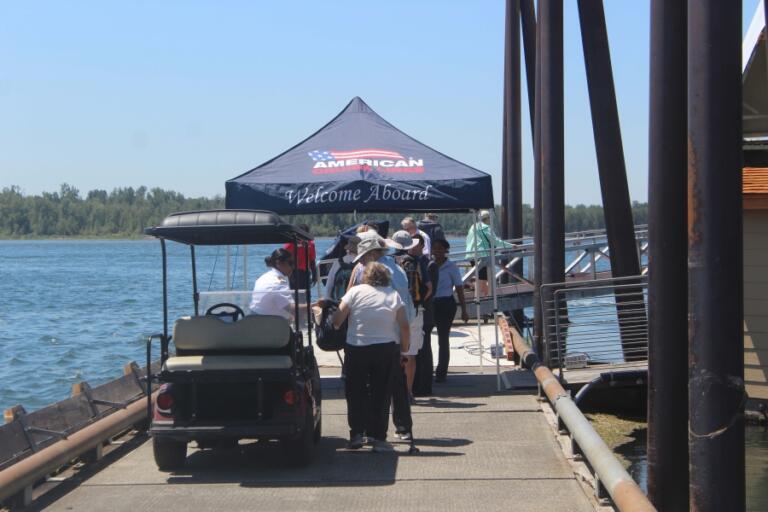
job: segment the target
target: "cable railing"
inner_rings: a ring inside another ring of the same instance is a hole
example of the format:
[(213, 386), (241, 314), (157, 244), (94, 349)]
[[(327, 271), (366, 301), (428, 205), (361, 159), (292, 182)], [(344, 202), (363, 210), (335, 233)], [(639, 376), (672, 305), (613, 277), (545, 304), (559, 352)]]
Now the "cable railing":
[(559, 369), (561, 377), (564, 370), (598, 366), (611, 368), (647, 360), (648, 342), (647, 301), (647, 276), (641, 275), (628, 277), (603, 279), (584, 283), (560, 283), (542, 286), (541, 298), (542, 302), (544, 346), (544, 361), (550, 368)]

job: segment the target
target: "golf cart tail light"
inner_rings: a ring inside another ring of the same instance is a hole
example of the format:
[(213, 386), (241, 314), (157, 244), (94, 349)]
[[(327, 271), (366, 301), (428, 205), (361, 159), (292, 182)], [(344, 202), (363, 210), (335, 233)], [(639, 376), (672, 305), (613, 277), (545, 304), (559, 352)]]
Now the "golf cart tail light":
[(166, 411), (170, 410), (170, 409), (173, 404), (173, 396), (169, 393), (162, 393), (158, 395), (156, 402), (158, 409)]
[(283, 401), (288, 405), (295, 405), (298, 401), (298, 394), (296, 391), (292, 390), (287, 390), (283, 395)]

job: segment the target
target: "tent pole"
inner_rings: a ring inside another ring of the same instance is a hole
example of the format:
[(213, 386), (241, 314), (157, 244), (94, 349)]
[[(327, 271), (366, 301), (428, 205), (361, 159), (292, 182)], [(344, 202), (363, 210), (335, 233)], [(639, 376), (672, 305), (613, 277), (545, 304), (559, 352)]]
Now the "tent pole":
[(496, 249), (494, 225), (495, 223), (495, 209), (490, 209), (490, 225), (492, 237), (490, 237), (490, 262), (489, 267), (490, 289), (493, 301), (493, 321), (495, 342), (494, 357), (496, 364), (496, 372), (497, 392), (501, 391), (500, 371), (499, 346), (498, 325), (496, 321), (496, 317), (498, 312), (498, 301), (496, 281)]
[(473, 210), (473, 216), (474, 222), (473, 227), (474, 249), (475, 273), (474, 294), (474, 298), (476, 313), (476, 319), (479, 350), (479, 362), (481, 374), (484, 373), (482, 353), (483, 348), (481, 326), (481, 314), (479, 290), (479, 285), (480, 277), (479, 275), (481, 262), (480, 261), (478, 249), (478, 237), (477, 232), (479, 220), (479, 210)]

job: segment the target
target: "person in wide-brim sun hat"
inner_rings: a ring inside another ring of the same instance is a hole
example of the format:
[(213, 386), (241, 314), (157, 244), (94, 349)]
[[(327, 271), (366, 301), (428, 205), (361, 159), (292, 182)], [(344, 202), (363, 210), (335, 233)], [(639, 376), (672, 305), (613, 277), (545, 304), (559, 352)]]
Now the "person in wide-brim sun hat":
[(359, 263), (365, 256), (373, 251), (381, 251), (382, 253), (388, 250), (388, 247), (383, 238), (379, 236), (371, 236), (361, 237), (361, 234), (356, 235), (361, 239), (357, 246), (357, 254), (354, 260), (354, 263)]
[(397, 250), (407, 251), (419, 244), (419, 240), (413, 238), (409, 232), (404, 230), (399, 230), (393, 234), (390, 240), (385, 240), (385, 243), (390, 247)]

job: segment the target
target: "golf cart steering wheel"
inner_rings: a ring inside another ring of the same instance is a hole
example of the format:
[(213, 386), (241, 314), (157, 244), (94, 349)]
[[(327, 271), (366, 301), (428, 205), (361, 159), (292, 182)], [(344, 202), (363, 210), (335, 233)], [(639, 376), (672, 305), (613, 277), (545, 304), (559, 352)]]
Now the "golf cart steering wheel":
[[(236, 322), (238, 319), (243, 318), (245, 314), (242, 309), (238, 306), (234, 304), (230, 303), (219, 303), (210, 307), (206, 310), (205, 315), (211, 315), (219, 317), (232, 317), (232, 322)], [(228, 311), (216, 312), (217, 309), (228, 308), (234, 311)]]

